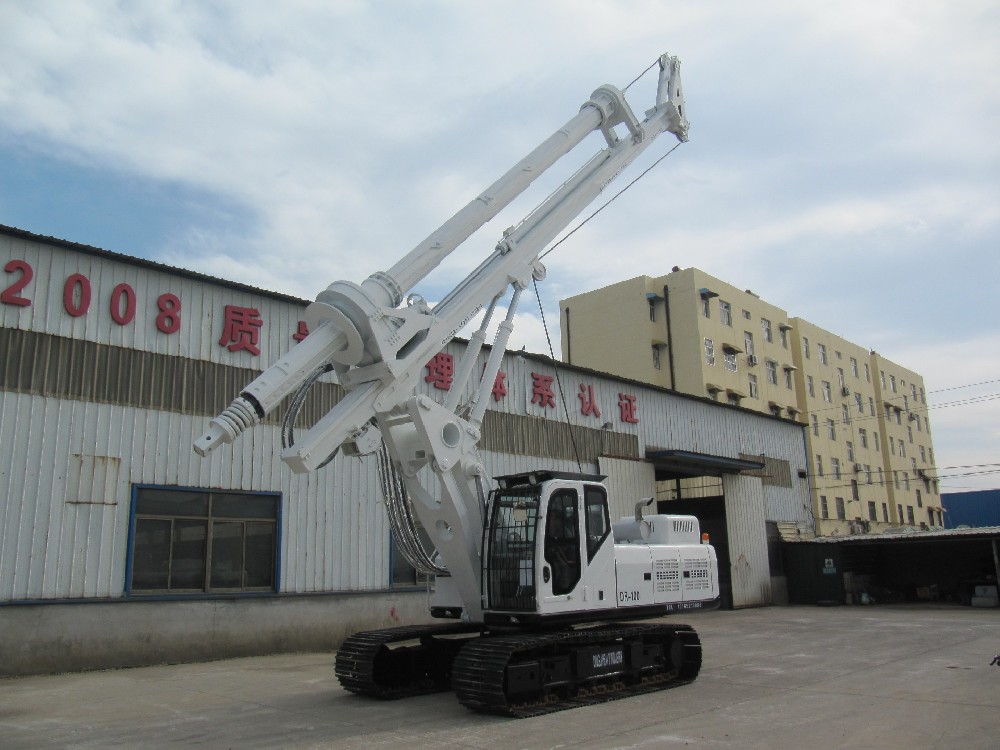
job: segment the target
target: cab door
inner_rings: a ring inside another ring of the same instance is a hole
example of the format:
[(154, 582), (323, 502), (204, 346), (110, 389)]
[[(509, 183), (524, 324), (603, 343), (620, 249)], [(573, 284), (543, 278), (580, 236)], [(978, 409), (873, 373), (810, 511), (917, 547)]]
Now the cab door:
[(560, 488), (552, 491), (547, 504), (543, 542), (543, 591), (549, 596), (543, 597), (545, 601), (558, 602), (568, 602), (581, 577), (581, 538), (579, 494), (575, 488)]
[(544, 527), (540, 532), (539, 549), (540, 569), (538, 573), (539, 611), (542, 615), (615, 607), (614, 549), (608, 512), (606, 492), (602, 485), (581, 484), (554, 488), (549, 495), (544, 516)]

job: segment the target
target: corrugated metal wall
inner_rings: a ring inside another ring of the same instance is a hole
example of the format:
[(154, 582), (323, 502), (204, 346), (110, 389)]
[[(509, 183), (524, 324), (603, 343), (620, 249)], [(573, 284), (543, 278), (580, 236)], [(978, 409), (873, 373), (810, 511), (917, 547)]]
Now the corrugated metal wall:
[[(338, 458), (327, 468), (309, 476), (295, 476), (277, 459), (281, 439), (273, 422), (255, 429), (230, 450), (222, 449), (203, 461), (192, 452), (191, 443), (208, 422), (257, 372), (292, 346), (303, 303), (135, 262), (0, 233), (0, 268), (12, 258), (31, 265), (34, 279), (19, 293), (29, 304), (0, 304), (0, 513), (0, 600), (123, 596), (131, 491), (135, 484), (282, 492), (280, 589), (289, 592), (372, 590), (389, 585), (389, 534), (373, 461)], [(638, 462), (648, 450), (673, 448), (727, 456), (764, 454), (789, 464), (791, 486), (764, 486), (755, 478), (735, 489), (760, 498), (767, 519), (801, 521), (808, 496), (796, 470), (805, 468), (801, 427), (761, 415), (561, 366), (542, 356), (508, 352), (503, 365), (505, 396), (490, 401), (483, 432), (484, 461), (493, 476), (544, 468), (608, 473), (613, 497), (628, 498), (615, 514), (631, 515), (637, 496), (649, 496), (650, 465)], [(227, 348), (219, 339), (225, 305), (240, 305), (260, 312), (260, 354)], [(124, 325), (114, 321), (110, 300), (123, 283), (136, 296), (135, 316)], [(156, 328), (163, 294), (179, 299), (181, 326), (175, 334)], [(340, 396), (340, 388), (324, 383), (305, 411), (310, 424)], [(72, 316), (65, 305), (82, 307), (80, 292), (88, 284), (92, 294), (86, 314)], [(743, 528), (744, 504), (733, 501), (729, 523)], [(420, 390), (441, 400), (446, 394), (427, 379)], [(458, 359), (466, 345), (454, 341), (444, 349)], [(482, 352), (474, 371), (480, 372), (488, 352)], [(548, 377), (551, 398), (540, 388)], [(760, 519), (746, 517), (748, 530)]]
[(281, 590), (292, 592), (378, 589), (389, 585), (388, 528), (379, 492), (374, 460), (338, 458), (325, 470), (306, 476), (294, 475), (277, 460), (281, 440), (276, 427), (262, 426), (243, 437), (229, 457), (220, 450), (208, 460), (199, 459), (190, 449), (192, 438), (204, 428), (203, 419), (177, 414), (7, 393), (0, 400), (0, 441), (7, 448), (0, 460), (0, 552), (0, 599), (115, 597), (123, 595), (131, 493), (133, 484), (282, 492)]
[(723, 481), (727, 521), (733, 608), (759, 606), (771, 603), (771, 583), (765, 523), (765, 504), (760, 481), (756, 478), (738, 475), (725, 475)]
[[(636, 502), (655, 495), (655, 471), (653, 465), (642, 461), (605, 457), (600, 459), (600, 473), (608, 475), (605, 483), (608, 489), (610, 517), (613, 523), (624, 517), (634, 517)], [(654, 515), (657, 511), (655, 501), (650, 507), (644, 509), (645, 515)]]

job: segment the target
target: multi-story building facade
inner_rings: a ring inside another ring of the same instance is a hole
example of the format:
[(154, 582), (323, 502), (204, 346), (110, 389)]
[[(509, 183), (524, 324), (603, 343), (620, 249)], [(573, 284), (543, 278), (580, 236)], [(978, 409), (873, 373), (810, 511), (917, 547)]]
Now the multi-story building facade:
[[(792, 420), (805, 425), (810, 486), (818, 535), (881, 532), (892, 527), (943, 527), (943, 510), (935, 476), (933, 448), (922, 376), (759, 298), (749, 290), (741, 290), (695, 268), (677, 269), (662, 277), (641, 276), (561, 301), (562, 353), (564, 361)], [(687, 487), (686, 492), (697, 496), (699, 488)]]

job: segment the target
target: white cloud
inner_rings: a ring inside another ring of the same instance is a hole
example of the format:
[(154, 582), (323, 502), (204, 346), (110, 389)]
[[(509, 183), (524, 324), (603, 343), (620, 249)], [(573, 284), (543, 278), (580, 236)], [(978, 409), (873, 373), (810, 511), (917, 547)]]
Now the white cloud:
[[(470, 3), (164, 2), (137, 4), (27, 0), (0, 4), (0, 141), (101, 170), (189, 190), (206, 204), (233, 207), (234, 220), (208, 210), (214, 221), (178, 227), (154, 248), (160, 260), (308, 298), (337, 278), (358, 280), (393, 263), (570, 117), (598, 84), (624, 84), (664, 50), (681, 55), (693, 139), (545, 260), (550, 276), (540, 285), (554, 347), (558, 353), (558, 299), (640, 274), (659, 275), (675, 265), (701, 268), (843, 335), (886, 351), (893, 360), (922, 372), (929, 384), (947, 373), (938, 366), (997, 345), (983, 330), (992, 321), (1000, 237), (1000, 90), (993, 81), (1000, 62), (1000, 24), (993, 0), (853, 0), (825, 5), (778, 0), (751, 3), (642, 0)], [(492, 248), (504, 227), (517, 221), (557, 182), (543, 180), (539, 190), (512, 206), (417, 290), (438, 298)], [(959, 453), (996, 452), (995, 413), (985, 406), (942, 409), (936, 436)], [(530, 295), (525, 296), (512, 345), (544, 353), (548, 348)], [(639, 113), (651, 102), (652, 82), (644, 78), (628, 95)], [(948, 341), (961, 330), (969, 333), (966, 350)], [(639, 169), (669, 147), (657, 143)], [(975, 371), (997, 370), (988, 357)]]

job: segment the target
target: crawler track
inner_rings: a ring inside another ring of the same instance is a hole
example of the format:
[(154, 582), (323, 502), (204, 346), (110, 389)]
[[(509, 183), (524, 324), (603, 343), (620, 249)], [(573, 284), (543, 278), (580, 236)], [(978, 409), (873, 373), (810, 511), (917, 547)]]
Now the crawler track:
[(446, 624), (403, 627), (360, 632), (349, 637), (338, 650), (335, 661), (335, 672), (342, 686), (350, 692), (383, 699), (394, 699), (449, 690), (452, 662), (466, 640), (460, 638), (448, 637), (472, 633), (478, 635), (479, 627), (460, 624)]
[(521, 633), (474, 640), (464, 646), (452, 667), (452, 685), (460, 702), (474, 711), (524, 718), (670, 688), (689, 683), (696, 678), (701, 666), (701, 644), (696, 632), (690, 626), (649, 624), (594, 628), (589, 630), (554, 633)]
[(641, 624), (599, 626), (581, 630), (491, 633), (480, 634), (478, 627), (459, 624), (416, 626), (362, 632), (349, 637), (337, 654), (335, 668), (339, 681), (347, 691), (382, 699), (394, 699), (454, 689), (458, 700), (470, 710), (519, 718), (529, 717), (675, 687), (693, 681), (700, 671), (702, 655), (699, 637), (689, 625)]

